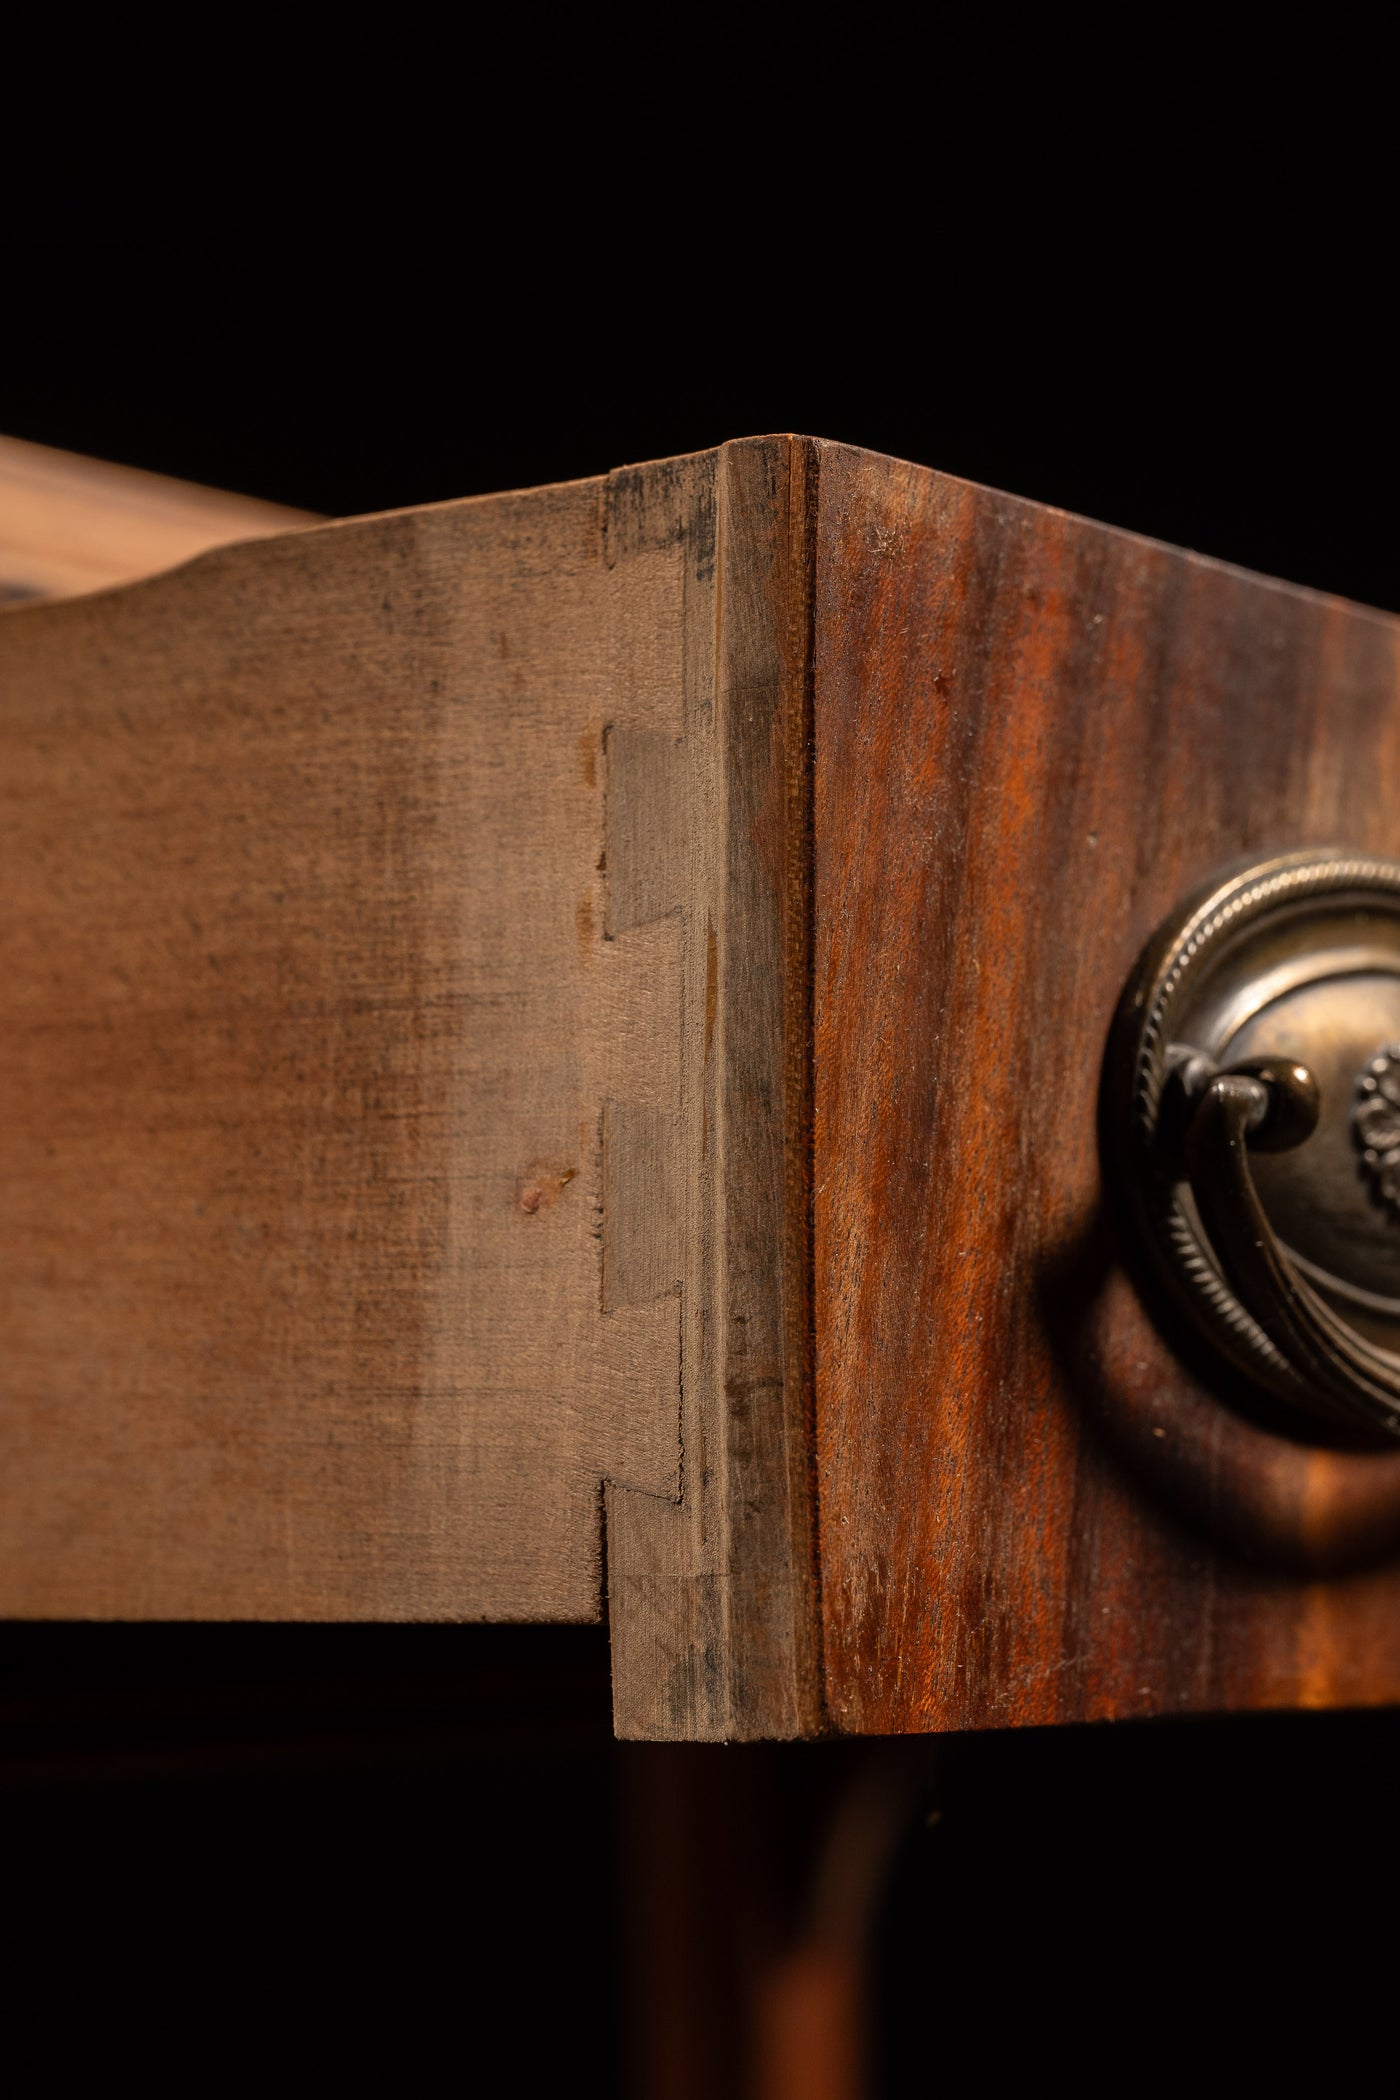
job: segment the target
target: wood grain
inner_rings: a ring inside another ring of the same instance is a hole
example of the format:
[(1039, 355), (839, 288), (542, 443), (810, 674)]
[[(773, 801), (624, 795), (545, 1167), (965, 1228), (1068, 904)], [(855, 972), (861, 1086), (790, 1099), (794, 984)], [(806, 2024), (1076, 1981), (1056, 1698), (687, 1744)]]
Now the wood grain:
[[(6, 614), (0, 629), (4, 702), (4, 1311), (7, 1354), (4, 1607), (15, 1615), (588, 1618), (598, 1612), (598, 1482), (609, 1470), (665, 1493), (675, 1475), (675, 1302), (601, 1310), (596, 1282), (599, 1131), (604, 1099), (671, 1104), (678, 1024), (676, 947), (663, 928), (611, 946), (580, 936), (580, 913), (601, 925), (602, 725), (666, 708), (665, 684), (621, 691), (597, 581), (599, 487), (571, 491), (332, 528), (231, 550), (126, 592)], [(666, 634), (666, 578), (656, 578), (650, 633)]]
[(6, 437), (0, 437), (0, 603), (66, 597), (130, 582), (169, 569), (216, 546), (264, 537), (319, 522), (313, 514)]
[[(675, 1507), (610, 1486), (608, 1504), (608, 1574), (620, 1733), (746, 1738), (810, 1733), (820, 1725), (808, 1385), (794, 1335), (805, 1321), (806, 906), (789, 861), (793, 841), (803, 836), (806, 627), (792, 613), (807, 602), (811, 549), (805, 490), (809, 444), (780, 438), (725, 446), (717, 485), (715, 569), (696, 629), (685, 742), (690, 766), (686, 988), (682, 1006), (703, 1025), (684, 1029), (683, 1096), (689, 1196), (683, 1305), (682, 1493)], [(655, 786), (656, 755), (648, 752), (628, 773), (646, 806), (664, 810), (671, 798)], [(628, 531), (641, 531), (646, 509), (635, 504)], [(630, 808), (618, 836), (632, 836)]]
[(1290, 1440), (1148, 1317), (1102, 1187), (1094, 1118), (1103, 1044), (1120, 989), (1144, 939), (1183, 893), (1233, 856), (1338, 839), (1400, 853), (1400, 625), (1387, 618), (913, 467), (826, 445), (820, 448), (814, 687), (814, 1261), (817, 1439), (826, 1689), (834, 1724), (852, 1732), (944, 1729), (1268, 1706), (1378, 1703), (1400, 1698), (1400, 1455), (1345, 1454)]
[(602, 1613), (604, 1493), (617, 1723), (625, 1734), (788, 1734), (812, 1723), (813, 1634), (802, 1423), (783, 1373), (785, 1149), (801, 1113), (785, 1097), (784, 618), (791, 446), (778, 439), (574, 485), (313, 530), (218, 553), (140, 587), (0, 619), (0, 984), (0, 1315), (8, 1350), (0, 1423), (0, 1609), (25, 1616), (595, 1619)]
[(1333, 840), (1400, 851), (1400, 624), (849, 447), (778, 436), (557, 488), (324, 527), (217, 552), (146, 584), (0, 617), (0, 1332), (0, 1611), (27, 1616), (594, 1620), (608, 1613), (618, 1731), (657, 1739), (893, 1732), (1400, 1698), (1400, 1459), (1295, 1442), (1157, 1321), (1103, 1195), (1094, 1116), (1103, 1044), (1120, 987), (1147, 933), (1185, 890), (1235, 855)]

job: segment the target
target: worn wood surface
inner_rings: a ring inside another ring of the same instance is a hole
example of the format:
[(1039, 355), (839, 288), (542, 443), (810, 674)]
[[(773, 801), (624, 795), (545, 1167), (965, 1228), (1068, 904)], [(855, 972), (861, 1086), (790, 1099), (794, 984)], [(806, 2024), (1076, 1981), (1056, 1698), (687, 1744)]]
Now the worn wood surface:
[(317, 522), (313, 516), (284, 506), (232, 494), (10, 438), (0, 436), (0, 603), (65, 597), (130, 582), (170, 568), (214, 547), (288, 531)]
[[(782, 1372), (789, 1108), (784, 1095), (784, 587), (791, 446), (779, 439), (562, 488), (329, 527), (224, 551), (136, 588), (0, 618), (0, 1322), (7, 1347), (0, 1421), (0, 1610), (16, 1616), (595, 1619), (602, 1613), (604, 1495), (618, 1724), (626, 1734), (784, 1734), (812, 1724), (813, 1617), (804, 1530), (805, 1445)], [(729, 612), (717, 615), (717, 565), (729, 562)]]
[[(696, 814), (685, 865), (687, 931), (682, 1099), (690, 1197), (684, 1239), (681, 1497), (673, 1507), (610, 1485), (606, 1540), (616, 1683), (631, 1687), (626, 1733), (745, 1737), (813, 1732), (820, 1722), (807, 1370), (803, 1345), (807, 1319), (807, 915), (803, 851), (807, 782), (808, 441), (779, 438), (724, 447), (717, 486), (715, 570), (696, 587), (696, 664), (710, 647), (714, 667), (690, 686), (682, 757), (692, 783), (683, 799), (660, 788), (656, 753), (639, 752), (627, 777), (629, 808), (610, 825), (610, 841), (638, 837), (630, 807), (664, 809), (679, 798)], [(646, 506), (614, 502), (618, 536), (656, 527)]]
[(1103, 1044), (1119, 991), (1144, 939), (1184, 892), (1236, 855), (1335, 840), (1400, 853), (1400, 623), (901, 463), (820, 447), (814, 686), (814, 1298), (822, 1601), (827, 1698), (836, 1727), (866, 1733), (1269, 1706), (1362, 1704), (1400, 1699), (1400, 1455), (1345, 1454), (1298, 1442), (1250, 1417), (1239, 1396), (1161, 1338), (1124, 1266), (1125, 1249), (1103, 1194), (1094, 1121)]
[(0, 1611), (19, 1616), (610, 1620), (618, 1730), (658, 1738), (894, 1731), (1400, 1698), (1400, 1456), (1329, 1451), (1271, 1429), (1145, 1310), (1102, 1190), (1094, 1118), (1102, 1046), (1122, 982), (1145, 936), (1182, 893), (1235, 854), (1337, 839), (1400, 852), (1397, 622), (850, 448), (776, 437), (564, 487), (322, 528), (219, 552), (137, 587), (0, 617), (0, 1452)]

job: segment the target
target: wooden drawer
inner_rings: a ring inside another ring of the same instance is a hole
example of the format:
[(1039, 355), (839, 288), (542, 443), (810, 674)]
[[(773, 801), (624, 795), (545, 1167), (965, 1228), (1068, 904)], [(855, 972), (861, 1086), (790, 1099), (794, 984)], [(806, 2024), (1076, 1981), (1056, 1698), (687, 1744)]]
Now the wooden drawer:
[[(15, 607), (0, 620), (0, 1051), (1, 1611), (19, 1617), (610, 1620), (620, 1733), (702, 1737), (891, 1732), (1247, 1707), (1381, 1703), (1400, 1694), (1400, 1453), (1352, 1450), (1264, 1416), (1146, 1309), (1102, 1182), (1095, 1118), (1105, 1037), (1133, 957), (1178, 897), (1235, 855), (1332, 841), (1392, 852), (1400, 790), (1395, 621), (904, 464), (822, 441), (775, 436), (576, 484), (285, 533), (101, 595)], [(1372, 1513), (1364, 1552), (1337, 1519), (1362, 1494)]]

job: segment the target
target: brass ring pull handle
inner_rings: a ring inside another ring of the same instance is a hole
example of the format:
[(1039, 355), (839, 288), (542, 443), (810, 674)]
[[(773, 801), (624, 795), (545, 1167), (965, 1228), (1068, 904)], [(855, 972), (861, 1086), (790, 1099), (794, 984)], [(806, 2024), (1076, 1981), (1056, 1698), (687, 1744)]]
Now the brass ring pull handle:
[(1291, 1407), (1386, 1441), (1400, 1437), (1400, 864), (1337, 848), (1290, 854), (1226, 872), (1193, 896), (1159, 929), (1130, 978), (1111, 1034), (1102, 1098), (1104, 1155), (1145, 1251), (1179, 1307), (1229, 1364)]
[[(1280, 1245), (1256, 1189), (1249, 1162), (1250, 1149), (1261, 1142), (1278, 1151), (1304, 1140), (1318, 1120), (1318, 1090), (1312, 1074), (1302, 1065), (1260, 1060), (1251, 1067), (1230, 1069), (1207, 1080), (1188, 1126), (1185, 1153), (1189, 1184), (1202, 1225), (1236, 1297), (1278, 1351), (1319, 1397), (1324, 1396), (1345, 1416), (1350, 1411), (1400, 1437), (1400, 1358), (1372, 1345), (1330, 1309)], [(1288, 1129), (1288, 1137), (1269, 1139), (1280, 1123)]]

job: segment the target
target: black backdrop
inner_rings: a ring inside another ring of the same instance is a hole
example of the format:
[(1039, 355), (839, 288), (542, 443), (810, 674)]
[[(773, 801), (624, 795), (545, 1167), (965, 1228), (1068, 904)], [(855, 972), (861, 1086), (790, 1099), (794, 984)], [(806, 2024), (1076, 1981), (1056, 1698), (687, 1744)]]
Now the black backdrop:
[[(1118, 157), (1070, 152), (1054, 123), (1002, 188), (996, 140), (941, 153), (933, 124), (922, 182), (885, 212), (878, 110), (855, 145), (830, 127), (799, 198), (770, 163), (751, 211), (716, 214), (692, 148), (661, 139), (660, 195), (644, 210), (618, 190), (616, 121), (557, 178), (548, 206), (490, 195), (411, 244), (389, 214), (328, 232), (313, 213), (187, 237), (5, 242), (0, 431), (340, 515), (573, 476), (765, 429), (797, 428), (894, 452), (1318, 587), (1400, 608), (1394, 487), (1398, 460), (1382, 220), (1344, 181), (1319, 189), (1314, 158), (1262, 149), (1223, 193), (1188, 125), (1149, 180), (1125, 118)], [(8, 1629), (0, 1645), (7, 1904), (39, 1987), (73, 1978), (73, 2005), (35, 2038), (182, 2080), (193, 2022), (203, 2063), (341, 2083), (381, 2061), (417, 2091), (435, 2054), (484, 2090), (619, 2089), (636, 1985), (635, 1852), (653, 1843), (630, 1809), (638, 1756), (609, 1747), (603, 1635), (328, 1629)], [(1338, 2072), (1384, 2018), (1388, 1927), (1371, 1922), (1400, 1865), (1392, 1717), (1299, 1717), (974, 1739), (946, 1747), (908, 1826), (880, 1922), (884, 2089), (920, 2092), (943, 2076), (1072, 2074), (1090, 2086), (1265, 2061), (1267, 2037), (1327, 2036)], [(796, 1797), (828, 1752), (786, 1751)], [(673, 1764), (682, 1817), (695, 1762)], [(513, 2051), (514, 2075), (484, 2072), (493, 2051)]]
[(291, 235), (276, 219), (201, 239), (0, 243), (0, 430), (337, 515), (583, 476), (757, 432), (788, 428), (862, 444), (1390, 610), (1400, 603), (1400, 531), (1393, 494), (1400, 462), (1383, 190), (1358, 175), (1358, 194), (1265, 156), (1232, 191), (1188, 160), (1146, 174), (1089, 156), (1020, 170), (1029, 193), (1003, 203), (985, 166), (930, 167), (889, 219), (822, 189), (795, 231), (762, 186), (752, 216), (706, 223), (667, 190), (655, 220), (601, 204), (587, 168), (547, 206), (479, 209), (424, 241), (382, 214), (351, 241), (336, 221)]

